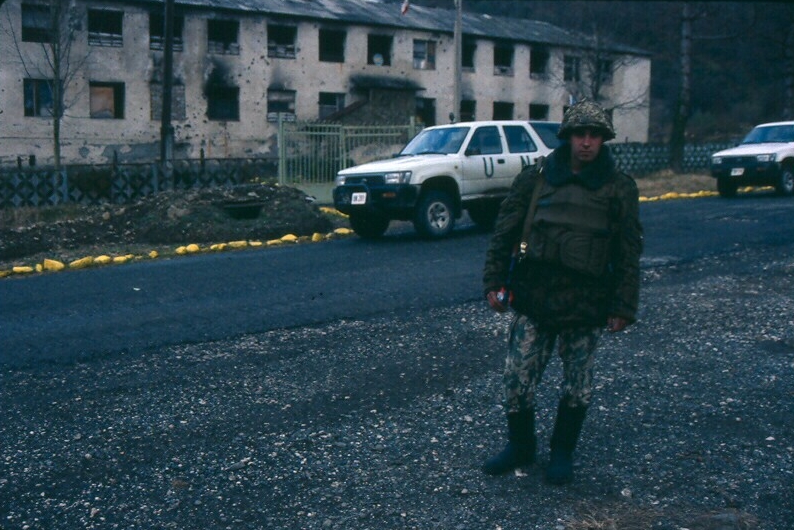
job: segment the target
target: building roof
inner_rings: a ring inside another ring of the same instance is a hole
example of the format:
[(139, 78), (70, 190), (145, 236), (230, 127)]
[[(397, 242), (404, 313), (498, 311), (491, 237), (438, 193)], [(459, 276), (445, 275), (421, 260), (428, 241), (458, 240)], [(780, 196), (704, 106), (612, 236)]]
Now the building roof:
[[(177, 6), (231, 11), (240, 13), (261, 14), (298, 19), (305, 18), (331, 22), (347, 23), (452, 34), (454, 30), (455, 10), (425, 7), (413, 4), (405, 15), (400, 14), (400, 4), (383, 0), (174, 0)], [(543, 22), (534, 20), (492, 16), (485, 14), (463, 12), (462, 25), (464, 35), (562, 47), (583, 48), (593, 41), (592, 37)], [(610, 43), (605, 47), (613, 52), (640, 55), (650, 55), (646, 51), (615, 43)], [(145, 3), (163, 3), (163, 0), (144, 0)]]

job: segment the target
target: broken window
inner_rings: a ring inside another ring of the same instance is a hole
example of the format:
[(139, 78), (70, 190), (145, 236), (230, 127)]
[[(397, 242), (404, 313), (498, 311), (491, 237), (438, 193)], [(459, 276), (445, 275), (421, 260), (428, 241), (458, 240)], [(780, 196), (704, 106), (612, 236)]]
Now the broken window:
[(503, 102), (495, 101), (493, 104), (493, 120), (512, 120), (513, 116), (514, 104), (509, 102)]
[(494, 45), (494, 75), (498, 75), (513, 76), (513, 65), (514, 47), (512, 43), (496, 42)]
[(319, 119), (322, 120), (344, 109), (345, 107), (345, 94), (343, 93), (319, 92)]
[(89, 82), (89, 88), (90, 110), (90, 118), (95, 119), (124, 119), (124, 105), (125, 87), (124, 83), (110, 82)]
[(89, 45), (96, 46), (121, 47), (123, 43), (122, 27), (123, 23), (123, 12), (119, 11), (100, 9), (88, 9), (88, 41)]
[(475, 67), (475, 54), (477, 46), (476, 41), (473, 37), (464, 36), (462, 44), (462, 61), (461, 65), (463, 69), (473, 71)]
[(535, 47), (533, 46), (530, 53), (530, 65), (529, 69), (531, 78), (542, 78), (547, 76), (548, 72), (548, 66), (550, 55), (547, 48), (539, 46)]
[[(171, 102), (172, 100), (171, 118), (176, 121), (181, 121), (186, 119), (185, 91), (185, 86), (181, 84), (174, 84), (172, 87)], [(162, 120), (163, 97), (163, 85), (159, 83), (150, 83), (150, 98), (151, 110), (150, 114), (151, 120)]]
[(413, 44), (413, 65), (414, 69), (427, 70), (435, 70), (436, 45), (435, 41), (414, 39)]
[(21, 15), (22, 29), (21, 34), (23, 42), (38, 42), (43, 43), (52, 42), (53, 38), (53, 17), (49, 6), (33, 4), (21, 4), (22, 11)]
[(564, 81), (570, 81), (577, 82), (581, 80), (581, 60), (579, 57), (566, 55), (564, 58)]
[(323, 62), (332, 62), (343, 63), (345, 59), (345, 50), (346, 32), (338, 30), (320, 29), (319, 34), (319, 60)]
[[(152, 12), (149, 17), (149, 24), (150, 50), (163, 50), (165, 47), (165, 18), (163, 14)], [(183, 51), (184, 44), (183, 40), (184, 16), (174, 16), (173, 21), (173, 51)]]
[(269, 89), (267, 93), (267, 120), (270, 122), (277, 122), (279, 119), (279, 115), (282, 115), (282, 119), (289, 121), (295, 121), (295, 113), (296, 91), (292, 90)]
[(460, 121), (476, 121), (476, 100), (467, 100), (463, 99), (465, 100), (461, 100), (460, 109)]
[(224, 20), (210, 19), (207, 21), (208, 43), (208, 53), (215, 54), (238, 55), (239, 51), (238, 35), (239, 31), (239, 22), (235, 20)]
[(211, 85), (207, 87), (207, 99), (208, 103), (207, 116), (209, 120), (228, 121), (239, 121), (239, 87), (218, 85)]
[(548, 120), (550, 108), (548, 104), (530, 103), (529, 106), (529, 120), (539, 120), (544, 121)]
[(24, 79), (23, 85), (24, 95), (24, 115), (28, 117), (51, 117), (53, 114), (53, 100), (51, 80), (33, 79)]
[(426, 126), (432, 126), (436, 124), (436, 114), (435, 99), (427, 98), (416, 98), (416, 116), (420, 122)]
[(272, 25), (268, 24), (267, 28), (268, 48), (268, 57), (279, 58), (296, 58), (297, 27), (293, 26)]
[(368, 37), (367, 64), (382, 66), (391, 66), (391, 61), (392, 47), (393, 37), (389, 35), (374, 35), (370, 34)]

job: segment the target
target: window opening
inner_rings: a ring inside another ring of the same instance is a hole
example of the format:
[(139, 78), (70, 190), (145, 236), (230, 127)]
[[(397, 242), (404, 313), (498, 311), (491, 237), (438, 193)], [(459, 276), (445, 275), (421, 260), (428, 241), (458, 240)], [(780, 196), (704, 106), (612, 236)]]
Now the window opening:
[(22, 4), (21, 20), (22, 26), (21, 36), (23, 42), (36, 42), (45, 43), (52, 42), (54, 30), (53, 23), (53, 15), (50, 10), (50, 6), (33, 4)]
[(268, 57), (279, 58), (296, 58), (297, 27), (293, 26), (272, 25), (268, 24), (267, 28), (268, 44)]
[(532, 47), (530, 54), (530, 78), (542, 78), (547, 76), (548, 72), (548, 65), (550, 57), (549, 51), (544, 47)]
[(476, 41), (473, 37), (464, 36), (462, 46), (462, 53), (461, 64), (462, 68), (471, 71), (475, 70), (475, 55), (477, 46)]
[(416, 116), (420, 122), (427, 126), (432, 126), (436, 124), (436, 115), (435, 100), (430, 98), (416, 98)]
[(52, 89), (50, 80), (34, 79), (24, 79), (23, 83), (24, 97), (24, 115), (27, 117), (51, 117), (53, 114), (53, 100)]
[(460, 121), (476, 121), (476, 100), (461, 100), (460, 117)]
[(106, 82), (89, 82), (89, 88), (90, 110), (90, 118), (95, 119), (124, 119), (124, 98), (125, 92), (124, 83)]
[(513, 75), (513, 64), (514, 48), (511, 43), (503, 43), (497, 42), (494, 46), (494, 75)]
[(319, 92), (319, 118), (322, 120), (344, 109), (345, 107), (345, 94), (342, 93)]
[(238, 55), (240, 50), (238, 40), (239, 26), (239, 22), (235, 20), (227, 20), (209, 19), (207, 27), (208, 35), (208, 51), (210, 54), (233, 55)]
[[(165, 47), (165, 18), (163, 14), (152, 12), (149, 17), (149, 30), (150, 42), (149, 46), (151, 50), (163, 50)], [(183, 39), (184, 16), (174, 16), (173, 23), (173, 51), (183, 51), (184, 44)]]
[(391, 60), (393, 37), (389, 35), (370, 35), (368, 37), (368, 43), (367, 60), (368, 64), (380, 66), (391, 66)]
[(285, 90), (269, 89), (267, 95), (267, 118), (268, 122), (277, 122), (279, 119), (279, 114), (283, 114), (282, 119), (289, 121), (295, 121), (296, 90)]
[(413, 65), (414, 69), (427, 70), (435, 70), (436, 44), (434, 41), (426, 40), (418, 40), (414, 39), (413, 56)]
[(123, 44), (122, 28), (123, 24), (123, 12), (117, 11), (97, 9), (88, 9), (88, 44), (94, 46), (121, 47)]
[(493, 120), (513, 120), (513, 114), (514, 104), (509, 102), (493, 102)]
[(529, 103), (529, 120), (548, 120), (550, 108), (548, 104)]
[(570, 81), (577, 82), (581, 80), (581, 60), (579, 57), (571, 56), (564, 56), (564, 81)]
[(319, 34), (319, 60), (323, 62), (332, 62), (343, 63), (345, 59), (345, 48), (346, 32), (337, 30), (320, 29)]
[(220, 121), (239, 121), (239, 88), (234, 86), (214, 85), (207, 86), (207, 98), (208, 102), (207, 115), (208, 119)]

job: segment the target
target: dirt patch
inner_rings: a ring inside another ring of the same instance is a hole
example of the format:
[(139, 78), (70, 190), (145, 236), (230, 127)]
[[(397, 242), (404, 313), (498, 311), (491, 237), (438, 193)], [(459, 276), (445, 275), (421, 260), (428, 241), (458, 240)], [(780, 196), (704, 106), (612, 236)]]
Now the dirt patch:
[(22, 209), (15, 211), (2, 211), (2, 224), (0, 230), (0, 267), (27, 264), (48, 257), (65, 261), (98, 253), (121, 255), (153, 250), (166, 251), (176, 245), (219, 243), (244, 240), (268, 240), (291, 234), (298, 236), (310, 236), (315, 233), (325, 234), (346, 221), (342, 218), (325, 213), (302, 192), (294, 188), (272, 184), (249, 184), (240, 186), (184, 191), (168, 191), (145, 198), (131, 205), (69, 206), (40, 209)]

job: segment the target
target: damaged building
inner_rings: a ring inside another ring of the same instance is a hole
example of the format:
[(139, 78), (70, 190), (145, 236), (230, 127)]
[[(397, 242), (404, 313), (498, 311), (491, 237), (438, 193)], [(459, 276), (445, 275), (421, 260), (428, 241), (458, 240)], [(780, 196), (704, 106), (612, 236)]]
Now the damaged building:
[[(559, 120), (572, 98), (586, 97), (595, 85), (600, 99), (611, 111), (621, 141), (646, 142), (649, 116), (650, 57), (642, 51), (616, 44), (594, 46), (594, 39), (542, 22), (463, 13), (459, 109), (455, 107), (455, 13), (453, 0), (448, 10), (413, 6), (402, 15), (399, 3), (376, 0), (176, 0), (173, 21), (173, 73), (171, 107), (175, 158), (255, 158), (276, 156), (278, 120), (322, 120), (353, 124), (408, 124), (412, 119), (428, 125), (456, 120), (515, 119)], [(56, 127), (62, 163), (148, 162), (159, 159), (164, 87), (165, 12), (163, 0), (7, 0), (0, 2), (0, 164), (17, 164), (19, 160), (53, 163)], [(53, 124), (62, 99), (60, 118)]]

